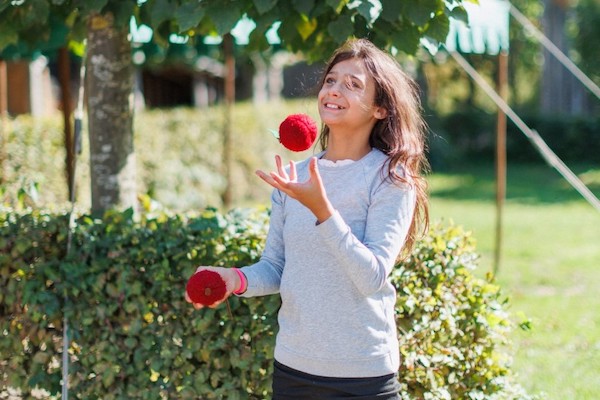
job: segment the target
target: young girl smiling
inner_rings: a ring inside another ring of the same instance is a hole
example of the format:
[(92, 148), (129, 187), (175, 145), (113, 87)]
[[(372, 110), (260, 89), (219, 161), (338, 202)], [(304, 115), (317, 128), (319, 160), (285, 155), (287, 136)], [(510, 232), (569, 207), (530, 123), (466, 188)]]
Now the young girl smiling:
[(349, 41), (334, 53), (325, 71), (318, 96), (318, 110), (323, 125), (319, 140), (321, 151), (307, 160), (285, 166), (280, 157), (275, 157), (276, 168), (273, 172), (256, 171), (259, 177), (273, 187), (270, 223), (264, 252), (256, 264), (237, 269), (231, 268), (199, 267), (219, 272), (227, 284), (227, 293), (248, 297), (279, 293), (282, 301), (278, 316), (279, 327), (274, 354), (273, 399), (325, 399), (342, 398), (371, 399), (399, 399), (397, 377), (400, 357), (394, 310), (397, 293), (388, 278), (400, 255), (410, 252), (416, 237), (428, 228), (428, 206), (425, 181), (421, 174), (425, 166), (425, 128), (416, 86), (391, 56), (363, 38)]

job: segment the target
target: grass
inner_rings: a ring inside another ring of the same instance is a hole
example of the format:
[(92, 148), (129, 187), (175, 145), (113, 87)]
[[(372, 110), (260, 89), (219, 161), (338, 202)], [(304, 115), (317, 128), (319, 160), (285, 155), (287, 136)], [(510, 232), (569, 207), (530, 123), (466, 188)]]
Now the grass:
[[(553, 169), (544, 165), (533, 166), (509, 165), (506, 201), (502, 219), (503, 230), (501, 259), (496, 280), (509, 298), (513, 315), (523, 313), (532, 321), (533, 329), (529, 331), (516, 330), (513, 334), (514, 352), (514, 370), (519, 376), (519, 380), (530, 393), (544, 394), (546, 399), (597, 399), (600, 391), (600, 297), (597, 293), (600, 286), (600, 214)], [(496, 215), (494, 165), (477, 165), (469, 167), (456, 168), (451, 171), (436, 171), (430, 176), (432, 220), (451, 220), (473, 232), (481, 258), (479, 274), (493, 270)], [(581, 166), (573, 169), (596, 195), (600, 197), (600, 168), (590, 169)]]

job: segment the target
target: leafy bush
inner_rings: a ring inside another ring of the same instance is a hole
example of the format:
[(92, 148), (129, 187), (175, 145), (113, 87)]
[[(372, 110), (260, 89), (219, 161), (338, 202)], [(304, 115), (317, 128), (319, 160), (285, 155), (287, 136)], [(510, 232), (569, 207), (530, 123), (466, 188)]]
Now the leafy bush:
[[(202, 209), (208, 206), (221, 207), (226, 178), (222, 149), (223, 111), (220, 106), (207, 109), (180, 108), (168, 110), (150, 110), (137, 113), (134, 122), (134, 142), (136, 151), (138, 192), (149, 196), (170, 210), (185, 211), (192, 209)], [(47, 208), (64, 206), (68, 198), (64, 167), (65, 154), (61, 117), (57, 115), (50, 118), (36, 119), (29, 116), (20, 116), (11, 120), (6, 145), (8, 158), (5, 162), (0, 190), (0, 201), (15, 207), (22, 205)], [(294, 153), (283, 148), (268, 130), (276, 130), (281, 122), (288, 114), (302, 112), (317, 117), (314, 99), (270, 103), (259, 107), (249, 103), (236, 103), (233, 115), (232, 131), (234, 152), (231, 176), (234, 184), (232, 188), (233, 204), (238, 207), (255, 207), (269, 200), (270, 187), (260, 184), (253, 172), (257, 169), (270, 169), (274, 167), (273, 154), (280, 154), (284, 159), (301, 160), (313, 154), (313, 148), (301, 153)], [(473, 160), (493, 160), (495, 151), (496, 114), (473, 110), (441, 116), (431, 115), (428, 121), (431, 127), (430, 154), (431, 163), (435, 168)], [(552, 118), (532, 115), (523, 117), (528, 126), (537, 130), (555, 152), (566, 162), (589, 162), (597, 165), (600, 151), (600, 118)], [(509, 161), (542, 162), (542, 158), (519, 130), (510, 121), (508, 125), (507, 144)], [(76, 182), (78, 205), (87, 210), (91, 205), (90, 194), (89, 157), (87, 141), (83, 139), (83, 152), (78, 158)]]
[[(137, 192), (148, 195), (170, 210), (204, 209), (209, 206), (221, 207), (226, 178), (226, 168), (223, 157), (223, 107), (217, 106), (205, 109), (181, 108), (166, 110), (150, 110), (137, 113), (134, 120), (134, 142), (137, 166)], [(68, 199), (65, 171), (65, 155), (61, 114), (41, 120), (23, 114), (11, 120), (6, 149), (8, 156), (3, 169), (0, 201), (15, 207), (21, 204), (46, 208), (64, 207)], [(236, 207), (254, 207), (268, 201), (270, 192), (268, 185), (254, 184), (260, 181), (254, 174), (255, 169), (274, 168), (274, 154), (279, 154), (286, 159), (300, 160), (314, 154), (312, 149), (299, 153), (287, 151), (269, 131), (278, 129), (279, 124), (289, 113), (304, 112), (316, 116), (316, 107), (313, 99), (272, 103), (259, 108), (251, 103), (236, 103), (233, 113), (232, 136), (234, 152), (231, 175), (233, 182), (232, 193)], [(76, 184), (78, 206), (88, 210), (91, 204), (89, 153), (87, 138), (84, 131), (83, 150), (77, 161)], [(20, 196), (26, 200), (17, 202), (17, 193), (29, 194), (34, 183), (38, 185), (40, 196)]]
[[(269, 214), (264, 210), (234, 210), (224, 215), (208, 208), (198, 215), (144, 215), (137, 221), (131, 212), (108, 212), (102, 220), (80, 215), (72, 232), (73, 244), (67, 255), (68, 217), (37, 210), (24, 213), (0, 211), (0, 282), (4, 290), (0, 292), (0, 395), (10, 387), (20, 389), (28, 399), (36, 387), (50, 397), (60, 392), (63, 313), (69, 320), (70, 392), (71, 398), (92, 399), (159, 399), (267, 398), (270, 391), (271, 364), (279, 296), (249, 299), (230, 298), (231, 317), (225, 306), (197, 311), (183, 301), (184, 284), (198, 265), (246, 265), (258, 259), (264, 243)], [(475, 278), (471, 271), (477, 258), (468, 235), (456, 227), (438, 228), (425, 238), (406, 262), (399, 264), (392, 278), (399, 292), (397, 307), (403, 365), (399, 373), (405, 399), (493, 398), (529, 399), (511, 375), (508, 333), (512, 325), (497, 285)]]
[[(531, 399), (515, 381), (510, 369), (511, 364), (509, 335), (514, 323), (507, 312), (508, 300), (502, 296), (499, 286), (495, 285), (491, 273), (484, 279), (477, 278), (473, 275), (478, 257), (474, 250), (474, 242), (468, 233), (455, 226), (443, 227), (439, 225), (431, 230), (429, 235), (419, 242), (409, 258), (397, 266), (392, 277), (398, 292), (396, 311), (401, 348), (402, 364), (400, 372), (404, 399)], [(529, 326), (529, 321), (523, 321), (520, 326), (526, 330)]]
[(103, 221), (84, 216), (79, 218), (73, 236), (73, 250), (66, 256), (68, 218), (36, 211), (26, 214), (1, 213), (0, 222), (0, 278), (5, 289), (1, 294), (0, 382), (2, 387), (15, 386), (28, 393), (37, 385), (51, 393), (59, 392), (63, 310), (69, 321), (72, 338), (70, 349), (70, 380), (72, 397), (85, 399), (164, 398), (192, 399), (201, 398), (246, 398), (251, 394), (263, 399), (270, 384), (270, 363), (278, 298), (274, 296), (257, 300), (230, 299), (232, 319), (224, 308), (196, 311), (183, 300), (185, 283), (198, 265), (241, 265), (253, 262), (260, 252), (264, 235), (264, 214), (238, 211), (225, 215), (207, 210), (197, 217), (162, 216), (134, 222), (131, 213), (108, 213)]

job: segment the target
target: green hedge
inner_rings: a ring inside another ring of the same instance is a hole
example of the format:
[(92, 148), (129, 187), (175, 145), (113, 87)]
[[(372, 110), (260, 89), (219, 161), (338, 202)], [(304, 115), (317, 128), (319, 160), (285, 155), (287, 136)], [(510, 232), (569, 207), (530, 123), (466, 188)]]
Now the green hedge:
[[(32, 398), (35, 389), (49, 397), (60, 394), (63, 312), (70, 322), (70, 397), (82, 399), (241, 399), (268, 399), (279, 296), (249, 299), (230, 298), (231, 317), (225, 306), (197, 311), (183, 300), (184, 285), (198, 265), (242, 266), (259, 259), (268, 223), (267, 210), (239, 209), (223, 214), (208, 208), (198, 215), (145, 215), (136, 219), (130, 211), (107, 213), (102, 220), (80, 215), (74, 227), (71, 251), (67, 255), (68, 219), (65, 215), (36, 210), (26, 212), (0, 211), (0, 318), (0, 397), (9, 390), (20, 390), (24, 398)], [(400, 377), (405, 399), (531, 399), (516, 381), (511, 369), (509, 333), (514, 324), (507, 310), (507, 301), (490, 278), (483, 281), (472, 274), (478, 260), (469, 234), (454, 226), (436, 228), (420, 243), (407, 261), (396, 267), (392, 278), (398, 289), (397, 314), (402, 357)]]
[[(465, 112), (458, 111), (445, 116), (432, 117), (431, 126), (434, 134), (431, 141), (433, 163), (454, 162), (467, 159), (472, 160), (493, 160), (495, 156), (496, 140), (496, 115), (473, 109)], [(597, 164), (600, 151), (600, 117), (551, 116), (535, 114), (519, 115), (528, 127), (537, 131), (552, 150), (566, 163), (590, 163)], [(507, 125), (507, 156), (510, 161), (536, 163), (545, 162), (537, 150), (515, 124), (508, 120)]]
[[(167, 110), (150, 110), (138, 112), (135, 117), (134, 136), (137, 167), (137, 192), (148, 196), (170, 210), (182, 211), (203, 209), (208, 206), (222, 208), (222, 195), (226, 180), (222, 151), (223, 110), (220, 106), (207, 109), (180, 108)], [(6, 143), (6, 159), (0, 169), (0, 202), (17, 208), (23, 205), (39, 208), (66, 207), (68, 198), (64, 167), (65, 154), (61, 115), (55, 115), (49, 118), (34, 118), (24, 115), (10, 120)], [(313, 99), (269, 103), (261, 107), (248, 103), (236, 103), (233, 116), (233, 206), (238, 207), (253, 207), (269, 202), (270, 186), (262, 184), (253, 172), (258, 169), (272, 169), (274, 165), (273, 156), (279, 153), (284, 159), (301, 160), (313, 154), (312, 149), (298, 154), (285, 150), (269, 131), (278, 127), (281, 120), (291, 113), (305, 112), (317, 118)], [(429, 115), (428, 120), (432, 133), (430, 137), (430, 159), (435, 171), (463, 162), (493, 161), (495, 152), (495, 131), (496, 115), (477, 110), (472, 110), (443, 116)], [(598, 166), (600, 150), (600, 118), (562, 118), (531, 115), (522, 117), (528, 125), (539, 132), (553, 150), (569, 165), (573, 163), (590, 163)], [(520, 161), (543, 163), (542, 158), (517, 128), (509, 121), (507, 142), (509, 162)], [(91, 206), (88, 144), (84, 131), (83, 150), (77, 165), (77, 205), (88, 211)]]

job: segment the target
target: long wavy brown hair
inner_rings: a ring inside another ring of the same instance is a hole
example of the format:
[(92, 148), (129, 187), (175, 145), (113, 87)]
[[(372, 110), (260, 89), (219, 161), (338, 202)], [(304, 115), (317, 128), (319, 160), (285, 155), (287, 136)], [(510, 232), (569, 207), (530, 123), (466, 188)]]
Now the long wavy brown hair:
[[(361, 59), (374, 81), (376, 89), (374, 102), (376, 106), (385, 108), (387, 115), (384, 119), (377, 121), (369, 137), (370, 147), (379, 149), (388, 156), (387, 175), (395, 182), (412, 185), (416, 192), (416, 205), (402, 255), (407, 256), (413, 248), (416, 240), (429, 229), (429, 206), (426, 181), (423, 175), (429, 171), (429, 165), (425, 154), (427, 126), (422, 116), (421, 100), (416, 82), (404, 72), (396, 60), (388, 53), (378, 48), (367, 39), (351, 39), (339, 48), (332, 56), (326, 67), (320, 86), (322, 88), (326, 76), (337, 63), (351, 59)], [(322, 151), (328, 147), (329, 129), (325, 124), (320, 132), (319, 143)], [(403, 169), (404, 175), (398, 173), (400, 165)]]

